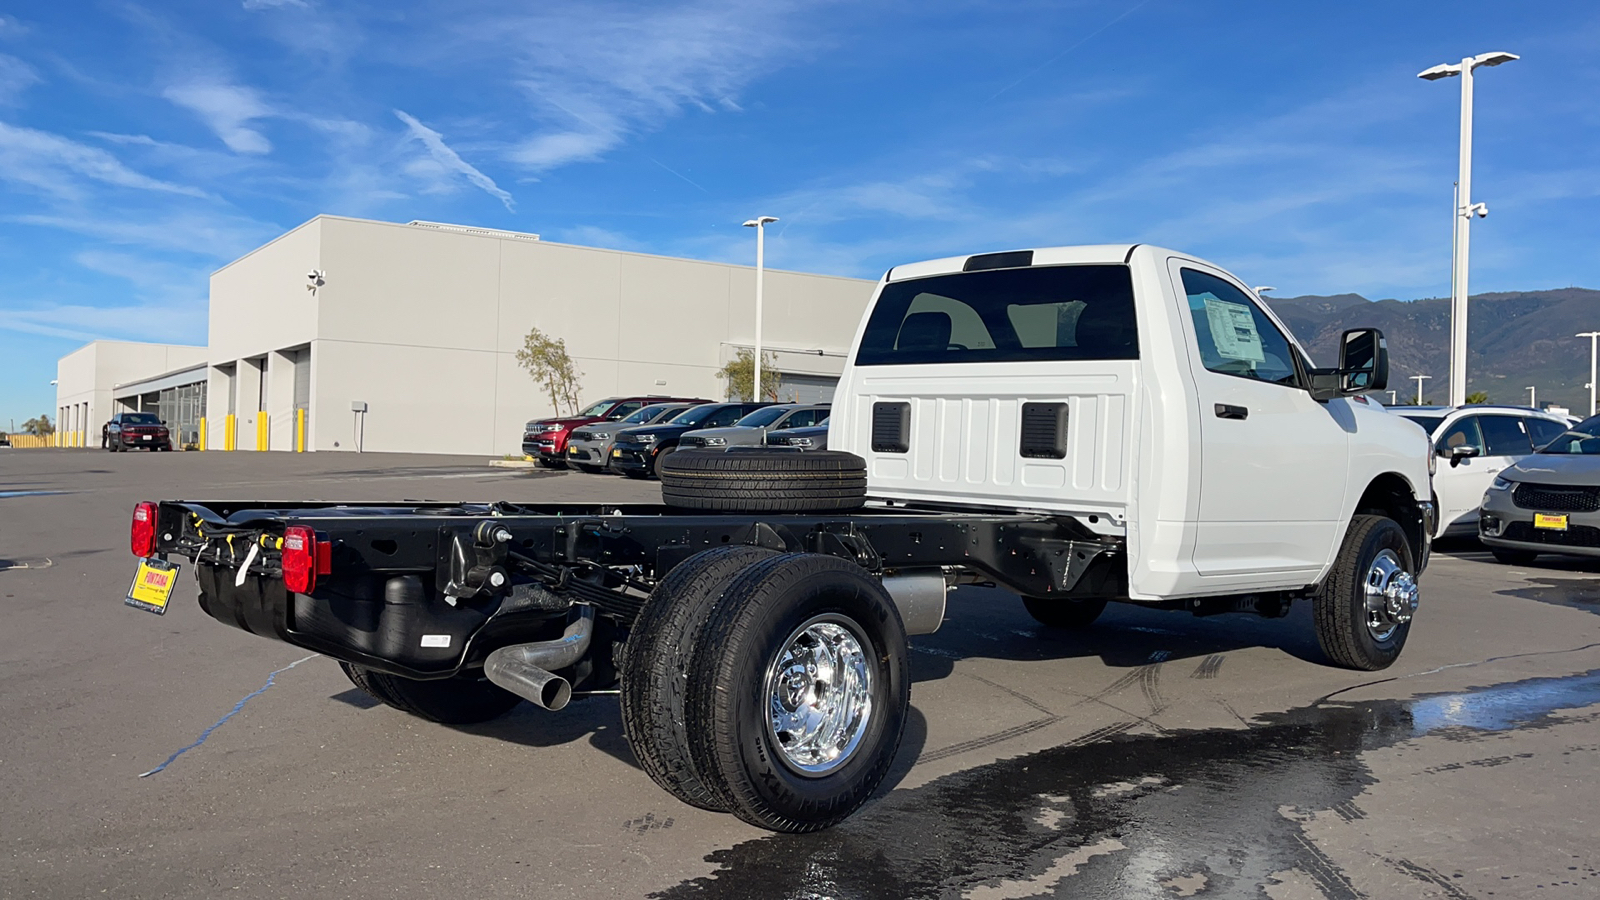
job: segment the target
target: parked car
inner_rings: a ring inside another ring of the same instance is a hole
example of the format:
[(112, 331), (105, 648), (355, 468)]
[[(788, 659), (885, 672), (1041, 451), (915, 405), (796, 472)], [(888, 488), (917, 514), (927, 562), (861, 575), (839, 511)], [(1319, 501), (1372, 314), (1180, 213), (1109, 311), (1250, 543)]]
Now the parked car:
[(1395, 410), (1398, 414), (1422, 426), (1431, 436), (1439, 462), (1432, 482), (1440, 517), (1440, 536), (1470, 536), (1478, 532), (1478, 508), (1486, 490), (1498, 473), (1560, 436), (1568, 425), (1560, 416), (1524, 407), (1476, 405), (1459, 407), (1413, 407)]
[(737, 446), (757, 446), (762, 444), (767, 434), (784, 429), (813, 426), (828, 416), (828, 406), (824, 404), (780, 404), (757, 410), (729, 426), (704, 428), (686, 433), (680, 441), (684, 448), (697, 447), (718, 448)]
[(537, 459), (541, 465), (550, 468), (564, 468), (566, 464), (566, 443), (573, 428), (598, 422), (619, 421), (647, 405), (668, 402), (678, 402), (690, 404), (702, 404), (709, 401), (693, 398), (650, 396), (608, 398), (590, 406), (573, 416), (548, 418), (531, 421), (525, 424), (522, 446), (524, 455)]
[(1582, 422), (1536, 452), (1497, 474), (1485, 493), (1478, 521), (1480, 539), (1500, 562), (1515, 565), (1531, 564), (1541, 551), (1600, 557), (1600, 415)]
[(729, 426), (749, 414), (771, 404), (760, 402), (707, 403), (690, 409), (667, 422), (624, 429), (617, 434), (609, 461), (610, 469), (636, 479), (655, 475), (659, 460), (677, 449), (683, 435), (694, 429)]
[(793, 428), (781, 431), (769, 432), (764, 442), (769, 446), (789, 447), (805, 451), (827, 449), (828, 420), (825, 418), (815, 426)]
[(623, 428), (666, 421), (696, 405), (691, 402), (649, 404), (614, 424), (602, 422), (573, 429), (568, 436), (566, 448), (566, 457), (569, 463), (586, 472), (597, 473), (607, 471), (607, 464), (617, 433)]
[(0, 447), (10, 447), (11, 445), (9, 437), (6, 433), (0, 432)]
[(115, 452), (136, 448), (150, 450), (171, 451), (173, 446), (167, 424), (154, 413), (142, 412), (116, 413), (102, 429), (102, 448)]

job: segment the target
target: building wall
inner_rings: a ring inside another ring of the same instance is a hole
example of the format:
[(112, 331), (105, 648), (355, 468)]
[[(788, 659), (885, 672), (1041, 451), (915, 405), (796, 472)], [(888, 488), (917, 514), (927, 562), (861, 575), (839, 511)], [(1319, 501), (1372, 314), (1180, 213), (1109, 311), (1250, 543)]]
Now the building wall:
[[(267, 448), (289, 449), (294, 445), (292, 363), (281, 351), (313, 343), (317, 336), (323, 287), (311, 292), (308, 272), (323, 269), (322, 248), (323, 217), (315, 218), (212, 274), (210, 287), (208, 413), (215, 420), (208, 429), (208, 449), (224, 449), (226, 440), (225, 416), (230, 407), (235, 410), (236, 450), (258, 450), (258, 419), (266, 412)], [(262, 410), (260, 385), (266, 381), (266, 408)], [(236, 376), (230, 380), (225, 373), (231, 365)]]
[[(650, 393), (721, 398), (726, 390), (714, 373), (754, 337), (754, 268), (558, 244), (496, 234), (468, 234), (397, 224), (320, 216), (212, 274), (211, 294), (208, 446), (226, 446), (225, 411), (236, 409), (236, 449), (257, 449), (257, 419), (266, 412), (266, 449), (291, 449), (296, 442), (292, 349), (310, 348), (307, 450), (351, 450), (361, 429), (366, 450), (486, 454), (519, 453), (523, 422), (554, 413), (553, 405), (514, 358), (532, 326), (563, 340), (581, 372), (581, 399), (585, 403), (614, 394)], [(871, 282), (768, 270), (765, 285), (765, 345), (828, 352), (791, 354), (792, 371), (836, 375), (872, 289)], [(316, 291), (306, 290), (312, 269), (325, 273)], [(363, 421), (350, 412), (355, 400), (369, 405)]]
[[(743, 267), (502, 237), (450, 233), (402, 225), (323, 217), (320, 229), (327, 284), (319, 291), (319, 330), (312, 351), (311, 447), (322, 450), (349, 449), (359, 426), (350, 402), (366, 401), (364, 449), (495, 454), (519, 452), (522, 423), (554, 412), (551, 402), (514, 358), (532, 326), (563, 340), (581, 373), (583, 402), (614, 394), (651, 393), (720, 398), (725, 390), (715, 373), (730, 357), (725, 344), (749, 344), (754, 338), (754, 270)], [(873, 286), (861, 280), (773, 271), (767, 272), (764, 329), (768, 345), (833, 351), (830, 357), (805, 356), (800, 370), (837, 373)]]
[(114, 386), (197, 364), (207, 358), (207, 348), (184, 345), (157, 344), (102, 340), (89, 343), (58, 360), (57, 374), (57, 431), (63, 433), (64, 445), (99, 446), (101, 428), (118, 409), (112, 398)]

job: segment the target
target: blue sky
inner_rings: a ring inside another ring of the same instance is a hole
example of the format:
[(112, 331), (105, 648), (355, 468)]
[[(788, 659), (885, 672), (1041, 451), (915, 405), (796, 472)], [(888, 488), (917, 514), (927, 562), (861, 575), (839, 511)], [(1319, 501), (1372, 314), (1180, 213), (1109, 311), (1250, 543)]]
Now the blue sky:
[(752, 235), (738, 224), (755, 213), (782, 217), (769, 231), (769, 266), (872, 278), (899, 261), (1024, 246), (1142, 240), (1194, 251), (1284, 295), (1347, 292), (1404, 299), (1447, 294), (1458, 83), (1418, 81), (1422, 68), (1493, 49), (1524, 56), (1478, 78), (1475, 195), (1493, 214), (1473, 228), (1473, 291), (1600, 285), (1599, 223), (1591, 209), (1600, 193), (1600, 9), (1589, 3), (1423, 2), (1286, 3), (1243, 0), (1057, 0), (1053, 2), (728, 2), (666, 3), (356, 0), (171, 0), (155, 3), (82, 2), (0, 4), (0, 351), (0, 427), (54, 408), (55, 359), (94, 337), (204, 343), (208, 272), (320, 212), (401, 221), (420, 218), (537, 232), (549, 240), (751, 263)]

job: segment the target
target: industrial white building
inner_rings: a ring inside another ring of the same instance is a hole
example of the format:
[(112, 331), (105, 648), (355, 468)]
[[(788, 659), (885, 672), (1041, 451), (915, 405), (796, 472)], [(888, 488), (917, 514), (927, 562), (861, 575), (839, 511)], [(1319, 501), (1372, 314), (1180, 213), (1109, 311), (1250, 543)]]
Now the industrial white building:
[[(580, 370), (583, 401), (630, 393), (723, 398), (727, 389), (715, 372), (754, 342), (754, 268), (552, 243), (525, 234), (427, 223), (397, 224), (320, 215), (217, 271), (211, 276), (208, 348), (164, 348), (161, 362), (105, 375), (75, 360), (86, 353), (97, 360), (122, 343), (96, 342), (62, 359), (57, 372), (63, 431), (80, 427), (97, 445), (99, 428), (113, 410), (157, 408), (189, 440), (182, 419), (204, 419), (206, 449), (353, 450), (359, 431), (366, 451), (496, 454), (519, 452), (523, 422), (555, 411), (514, 356), (532, 326), (562, 340)], [(773, 350), (784, 395), (810, 400), (829, 397), (873, 286), (869, 281), (768, 270), (765, 275), (763, 347)]]

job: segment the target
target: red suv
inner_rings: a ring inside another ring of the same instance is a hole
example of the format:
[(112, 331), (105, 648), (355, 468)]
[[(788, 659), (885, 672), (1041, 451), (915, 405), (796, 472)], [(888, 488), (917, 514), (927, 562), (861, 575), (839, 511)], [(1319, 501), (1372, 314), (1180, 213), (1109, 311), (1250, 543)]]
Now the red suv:
[(522, 443), (523, 454), (535, 458), (544, 466), (550, 468), (566, 468), (565, 455), (567, 439), (573, 428), (598, 422), (620, 420), (646, 405), (657, 403), (677, 402), (697, 405), (712, 402), (705, 399), (658, 396), (638, 396), (606, 399), (590, 406), (573, 416), (548, 418), (530, 421), (525, 425)]
[(148, 450), (171, 451), (173, 447), (167, 424), (154, 413), (136, 412), (116, 413), (102, 429), (102, 448), (115, 452), (140, 448)]

